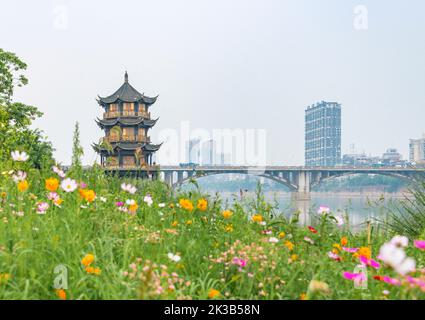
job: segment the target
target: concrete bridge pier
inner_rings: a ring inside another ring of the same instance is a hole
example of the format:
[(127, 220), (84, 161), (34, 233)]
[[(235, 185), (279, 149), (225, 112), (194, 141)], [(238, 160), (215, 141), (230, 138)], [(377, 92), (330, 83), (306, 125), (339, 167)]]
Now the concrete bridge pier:
[(310, 200), (311, 198), (310, 192), (311, 190), (310, 173), (305, 171), (300, 171), (299, 173), (298, 171), (297, 183), (298, 187), (297, 189), (296, 196), (298, 200)]
[(173, 172), (171, 171), (165, 171), (164, 174), (164, 180), (167, 185), (172, 186), (173, 184)]

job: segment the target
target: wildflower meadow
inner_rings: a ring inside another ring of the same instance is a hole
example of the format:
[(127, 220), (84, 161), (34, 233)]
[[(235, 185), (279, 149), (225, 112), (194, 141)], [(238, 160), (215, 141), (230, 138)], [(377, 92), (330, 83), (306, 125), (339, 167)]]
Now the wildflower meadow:
[(332, 208), (322, 206), (314, 215), (312, 225), (300, 225), (296, 212), (287, 218), (265, 201), (260, 189), (254, 201), (234, 201), (230, 204), (223, 202), (219, 197), (205, 194), (195, 186), (192, 191), (174, 191), (162, 182), (121, 178), (106, 174), (99, 166), (86, 170), (70, 170), (65, 172), (58, 166), (41, 169), (31, 168), (28, 154), (23, 150), (11, 152), (9, 160), (2, 165), (0, 181), (0, 299), (270, 299), (425, 299), (425, 243), (423, 235), (414, 238), (369, 224), (364, 230), (352, 232), (346, 218), (334, 215)]

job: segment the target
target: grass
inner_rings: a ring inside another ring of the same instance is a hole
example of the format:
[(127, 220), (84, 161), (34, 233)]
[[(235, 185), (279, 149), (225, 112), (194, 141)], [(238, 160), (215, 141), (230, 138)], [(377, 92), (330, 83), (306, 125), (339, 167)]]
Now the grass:
[[(67, 193), (59, 187), (57, 192), (63, 201), (58, 208), (48, 199), (44, 181), (51, 176), (61, 180), (53, 171), (43, 172), (25, 167), (25, 163), (13, 164), (15, 170), (20, 169), (27, 172), (28, 189), (20, 192), (8, 169), (4, 169), (0, 181), (0, 299), (60, 299), (53, 283), (59, 279), (67, 285), (63, 292), (67, 299), (328, 299), (425, 299), (425, 293), (418, 288), (411, 288), (406, 284), (394, 286), (373, 279), (373, 275), (387, 275), (404, 280), (390, 268), (368, 269), (368, 286), (366, 290), (355, 289), (354, 284), (342, 276), (343, 271), (353, 272), (360, 260), (352, 254), (336, 248), (344, 236), (348, 239), (347, 247), (370, 247), (373, 258), (378, 254), (380, 246), (390, 238), (373, 228), (369, 235), (366, 229), (353, 235), (346, 226), (338, 227), (330, 214), (316, 219), (315, 233), (297, 224), (297, 218), (285, 219), (276, 215), (276, 206), (266, 203), (259, 188), (255, 201), (247, 202), (236, 201), (224, 209), (220, 198), (213, 198), (197, 190), (176, 194), (161, 182), (124, 179), (104, 175), (100, 169), (93, 168), (79, 175), (71, 172), (67, 175), (88, 185), (84, 188), (94, 190), (97, 198), (91, 202), (86, 201), (77, 190)], [(120, 211), (115, 203), (133, 199), (139, 205), (134, 214)], [(423, 267), (425, 254), (411, 245), (406, 250), (407, 254), (415, 258), (418, 266)], [(120, 186), (123, 181), (137, 186), (136, 194), (125, 193)], [(187, 199), (194, 206), (193, 210), (186, 210), (179, 205), (179, 199)], [(39, 202), (46, 202), (50, 204), (45, 214), (36, 213)], [(327, 253), (334, 249), (343, 260), (336, 261), (329, 258)], [(93, 254), (94, 261), (85, 267), (81, 260), (88, 254)], [(199, 199), (207, 199), (207, 210), (196, 208)], [(235, 256), (245, 261), (247, 265), (241, 266), (234, 262)], [(144, 200), (148, 193), (154, 202), (150, 207)], [(254, 214), (260, 215), (265, 223), (252, 220)], [(231, 217), (225, 218), (222, 212), (226, 209), (231, 211)], [(101, 270), (96, 275), (87, 266)], [(169, 253), (180, 258), (170, 259)], [(305, 237), (310, 238), (315, 244), (306, 241)], [(215, 297), (212, 289), (219, 291)], [(271, 238), (279, 239), (275, 244)]]

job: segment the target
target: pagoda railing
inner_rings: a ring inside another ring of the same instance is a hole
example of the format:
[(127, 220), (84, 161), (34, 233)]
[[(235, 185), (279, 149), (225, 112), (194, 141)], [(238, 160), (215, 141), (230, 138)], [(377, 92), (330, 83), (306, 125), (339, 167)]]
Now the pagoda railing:
[(143, 117), (147, 119), (150, 119), (150, 112), (142, 111), (137, 112), (135, 111), (124, 111), (120, 112), (118, 111), (115, 111), (111, 112), (105, 112), (103, 115), (104, 119), (116, 118), (121, 117)]
[(107, 136), (107, 138), (108, 142), (141, 142), (150, 143), (151, 141), (150, 136), (132, 135), (122, 135), (121, 137), (113, 135)]

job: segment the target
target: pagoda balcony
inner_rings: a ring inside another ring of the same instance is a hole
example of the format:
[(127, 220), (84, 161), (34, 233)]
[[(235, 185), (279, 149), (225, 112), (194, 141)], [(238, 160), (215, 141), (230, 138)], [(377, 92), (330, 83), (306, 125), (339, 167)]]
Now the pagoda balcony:
[(146, 137), (147, 136), (135, 135), (122, 135), (121, 137), (111, 135), (113, 136), (108, 136), (106, 137), (109, 142), (141, 142), (150, 143), (151, 141), (150, 136)]
[(115, 111), (111, 111), (109, 112), (105, 112), (103, 115), (104, 119), (108, 119), (122, 117), (142, 117), (148, 119), (150, 119), (150, 112), (142, 111), (137, 112), (135, 111), (121, 111), (123, 112)]

